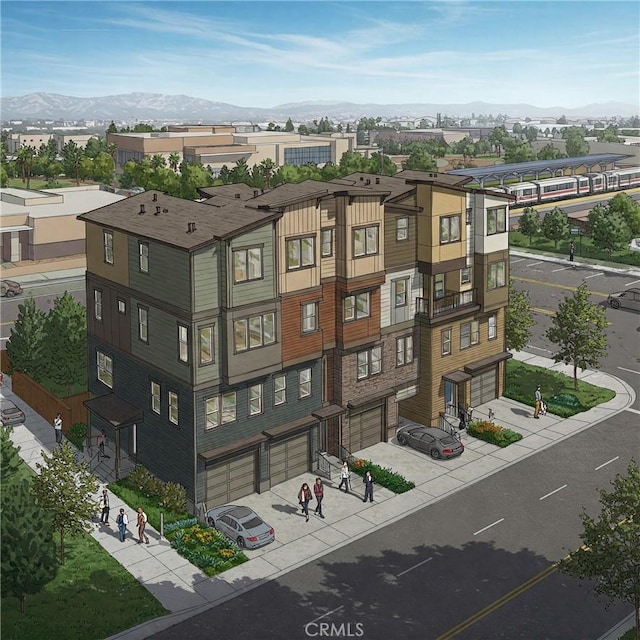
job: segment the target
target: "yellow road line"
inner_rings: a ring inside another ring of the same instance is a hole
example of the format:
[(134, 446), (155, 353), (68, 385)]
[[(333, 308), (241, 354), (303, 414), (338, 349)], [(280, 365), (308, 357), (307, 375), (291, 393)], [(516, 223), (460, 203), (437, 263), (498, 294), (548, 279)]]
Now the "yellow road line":
[(531, 311), (551, 316), (555, 316), (557, 312), (548, 309), (533, 307), (531, 307)]
[[(577, 287), (568, 285), (553, 283), (548, 282), (535, 279), (511, 276), (514, 281), (517, 281), (532, 284), (537, 284), (548, 287), (571, 291), (576, 291)], [(608, 297), (609, 293), (606, 293), (597, 291), (589, 290), (589, 294), (602, 297)]]

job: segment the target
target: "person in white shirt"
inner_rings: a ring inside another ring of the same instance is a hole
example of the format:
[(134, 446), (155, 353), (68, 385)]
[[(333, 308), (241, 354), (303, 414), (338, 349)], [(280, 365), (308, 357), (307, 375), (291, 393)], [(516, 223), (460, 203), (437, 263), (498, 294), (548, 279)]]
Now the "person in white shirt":
[(348, 493), (349, 487), (350, 471), (346, 460), (343, 462), (343, 466), (341, 470), (341, 481), (338, 487), (339, 491), (343, 486), (345, 487), (344, 491)]

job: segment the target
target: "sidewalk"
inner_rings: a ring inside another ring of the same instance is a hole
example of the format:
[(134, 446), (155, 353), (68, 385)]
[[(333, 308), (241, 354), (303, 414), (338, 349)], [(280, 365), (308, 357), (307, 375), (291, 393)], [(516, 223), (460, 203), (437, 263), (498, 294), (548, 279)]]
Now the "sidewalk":
[[(466, 450), (462, 456), (448, 461), (432, 460), (411, 449), (399, 446), (394, 439), (357, 452), (358, 456), (391, 468), (415, 482), (416, 488), (400, 496), (376, 486), (373, 504), (362, 502), (362, 488), (358, 477), (350, 494), (335, 491), (339, 482), (338, 472), (325, 482), (325, 520), (313, 516), (306, 524), (299, 512), (296, 495), (301, 482), (313, 483), (316, 474), (308, 473), (276, 486), (261, 494), (253, 494), (237, 502), (254, 509), (276, 529), (276, 542), (258, 550), (246, 550), (249, 561), (211, 579), (180, 556), (154, 529), (147, 528), (151, 545), (137, 545), (133, 537), (124, 544), (119, 542), (116, 529), (97, 525), (91, 535), (172, 613), (125, 631), (113, 637), (140, 640), (171, 626), (208, 608), (224, 602), (398, 520), (472, 483), (476, 482), (626, 409), (635, 401), (635, 392), (629, 385), (609, 374), (588, 370), (580, 374), (581, 379), (616, 391), (615, 399), (566, 420), (548, 414), (535, 421), (530, 419), (532, 408), (505, 398), (500, 398), (474, 409), (474, 417), (485, 417), (492, 409), (496, 421), (523, 434), (522, 440), (504, 449), (463, 435)], [(12, 441), (21, 447), (20, 455), (34, 470), (43, 450), (49, 453), (55, 445), (53, 429), (47, 421), (12, 393), (7, 375), (1, 394), (15, 401), (27, 415), (26, 424), (14, 428)], [(541, 356), (517, 351), (514, 359), (570, 374), (568, 367)], [(114, 517), (121, 505), (132, 515), (135, 505), (124, 505), (118, 497), (110, 493), (111, 513)]]

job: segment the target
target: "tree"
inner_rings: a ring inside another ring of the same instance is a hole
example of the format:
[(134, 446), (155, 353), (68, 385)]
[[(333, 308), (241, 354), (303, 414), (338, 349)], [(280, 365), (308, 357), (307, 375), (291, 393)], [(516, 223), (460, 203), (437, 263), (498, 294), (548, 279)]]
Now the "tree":
[(619, 193), (610, 200), (608, 206), (608, 210), (612, 213), (620, 213), (625, 220), (631, 232), (633, 238), (640, 236), (640, 204), (634, 200), (626, 193)]
[(4, 427), (0, 432), (0, 482), (3, 484), (10, 482), (17, 472), (22, 462), (19, 455), (20, 447), (16, 447), (13, 443), (10, 437), (13, 430), (12, 427)]
[(597, 367), (600, 359), (606, 352), (607, 342), (605, 331), (607, 325), (603, 308), (589, 301), (589, 291), (586, 283), (582, 283), (570, 298), (565, 296), (565, 300), (559, 303), (557, 314), (552, 318), (551, 326), (546, 332), (546, 337), (560, 349), (553, 356), (554, 361), (573, 366), (574, 388), (578, 388), (577, 370), (579, 366), (584, 371), (588, 366)]
[(150, 163), (153, 170), (157, 170), (158, 169), (166, 166), (166, 161), (165, 157), (161, 154), (154, 154), (151, 158)]
[(32, 174), (34, 159), (37, 153), (35, 147), (31, 146), (23, 146), (16, 152), (16, 159), (21, 172), (23, 182), (26, 182), (26, 188), (30, 189), (30, 181)]
[(528, 293), (516, 290), (513, 285), (513, 281), (510, 277), (509, 284), (509, 301), (506, 310), (506, 336), (507, 348), (511, 350), (521, 351), (528, 343), (531, 333), (530, 329), (535, 323), (531, 309)]
[(40, 381), (42, 371), (41, 367), (44, 350), (46, 319), (44, 312), (37, 308), (33, 298), (28, 298), (23, 304), (18, 305), (18, 316), (11, 330), (9, 339), (6, 347), (9, 358), (11, 371), (21, 371), (36, 381)]
[(626, 477), (618, 474), (612, 482), (613, 491), (600, 490), (601, 513), (596, 518), (590, 517), (584, 509), (580, 517), (584, 531), (579, 535), (584, 544), (578, 549), (570, 553), (560, 564), (560, 570), (580, 579), (595, 580), (595, 594), (607, 596), (610, 600), (620, 600), (631, 603), (635, 610), (635, 640), (640, 640), (640, 543), (640, 472), (634, 458), (628, 464)]
[(504, 126), (499, 126), (494, 128), (492, 132), (489, 136), (489, 142), (496, 148), (499, 158), (501, 155), (502, 149), (509, 138), (509, 135)]
[(277, 168), (275, 164), (271, 158), (265, 158), (258, 166), (261, 174), (265, 184), (266, 188), (270, 188), (272, 179), (275, 172)]
[(93, 171), (92, 180), (105, 184), (109, 184), (112, 183), (115, 166), (112, 157), (105, 151), (100, 151), (93, 160)]
[(73, 536), (90, 530), (90, 522), (96, 510), (96, 502), (94, 496), (98, 488), (98, 480), (89, 472), (86, 462), (76, 463), (74, 459), (74, 450), (70, 442), (64, 441), (59, 448), (54, 449), (51, 455), (41, 452), (44, 463), (35, 463), (39, 473), (33, 479), (33, 491), (42, 504), (51, 515), (53, 527), (60, 535), (60, 562), (65, 563), (65, 536), (69, 535)]
[(519, 228), (520, 232), (529, 237), (529, 244), (531, 244), (532, 238), (540, 232), (541, 226), (541, 220), (539, 215), (532, 207), (526, 207), (519, 219)]
[(67, 177), (75, 179), (77, 186), (80, 182), (80, 171), (82, 160), (84, 156), (83, 152), (74, 141), (69, 141), (63, 148), (62, 153), (64, 170)]
[(183, 161), (180, 167), (180, 197), (192, 200), (198, 198), (197, 188), (210, 186), (214, 183), (211, 175), (202, 165)]
[(548, 143), (539, 150), (537, 156), (539, 160), (550, 160), (555, 159), (562, 158), (564, 155), (561, 150), (556, 147), (552, 144)]
[(55, 547), (52, 534), (51, 516), (45, 509), (41, 500), (33, 495), (31, 484), (27, 479), (13, 485), (10, 490), (2, 492), (2, 534), (0, 546), (1, 562), (1, 578), (3, 593), (10, 593), (19, 599), (21, 613), (25, 612), (26, 596), (37, 593), (55, 577), (59, 566), (55, 557)]
[(112, 133), (117, 133), (117, 128), (114, 122), (112, 120), (109, 126), (106, 131), (107, 134)]
[(633, 236), (622, 213), (618, 211), (611, 211), (609, 206), (597, 205), (588, 214), (589, 230), (593, 244), (597, 248), (607, 251), (609, 258), (611, 258), (612, 253), (623, 248), (630, 240)]
[(589, 144), (584, 139), (584, 130), (580, 127), (570, 127), (563, 132), (566, 142), (566, 151), (569, 157), (579, 157), (587, 155), (589, 152)]
[(541, 229), (544, 237), (553, 241), (556, 249), (558, 245), (558, 241), (564, 239), (569, 234), (569, 223), (566, 213), (558, 207), (555, 207), (552, 211), (547, 213), (542, 221)]
[(535, 157), (533, 150), (529, 142), (525, 140), (508, 139), (504, 143), (505, 154), (504, 157), (506, 163), (518, 163), (530, 161)]
[(560, 124), (565, 125), (567, 124), (567, 119), (565, 115), (562, 115), (561, 117), (557, 119), (556, 124)]
[(408, 170), (431, 171), (437, 171), (437, 166), (433, 157), (423, 148), (415, 148), (410, 154), (406, 161), (402, 163), (403, 169)]
[(178, 153), (174, 152), (173, 152), (169, 154), (168, 160), (169, 166), (174, 173), (176, 172), (178, 167), (180, 163), (180, 157)]
[(287, 122), (286, 122), (284, 130), (287, 132), (293, 132), (294, 130), (294, 126), (292, 121), (291, 118), (288, 118)]

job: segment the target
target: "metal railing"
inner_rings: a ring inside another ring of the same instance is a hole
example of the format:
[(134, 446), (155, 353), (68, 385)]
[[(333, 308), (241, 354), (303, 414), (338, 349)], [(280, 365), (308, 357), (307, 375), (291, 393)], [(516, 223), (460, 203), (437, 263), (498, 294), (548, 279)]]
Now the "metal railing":
[(354, 455), (347, 449), (341, 445), (340, 445), (339, 449), (340, 453), (340, 459), (344, 461), (345, 459), (351, 466), (356, 459)]
[(441, 298), (437, 298), (431, 301), (427, 298), (416, 297), (416, 312), (431, 317), (452, 312), (459, 308), (476, 304), (476, 297), (477, 288), (462, 292), (455, 292), (447, 294)]
[(331, 461), (324, 453), (320, 451), (316, 451), (316, 457), (317, 469), (318, 473), (325, 476), (327, 479), (331, 480), (332, 476), (332, 468), (339, 469), (341, 468)]
[(441, 412), (440, 415), (439, 425), (441, 429), (454, 436), (459, 440), (461, 439), (460, 431), (457, 424), (453, 422), (453, 418), (451, 416)]

